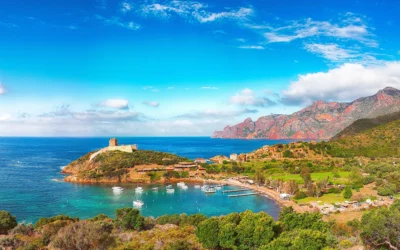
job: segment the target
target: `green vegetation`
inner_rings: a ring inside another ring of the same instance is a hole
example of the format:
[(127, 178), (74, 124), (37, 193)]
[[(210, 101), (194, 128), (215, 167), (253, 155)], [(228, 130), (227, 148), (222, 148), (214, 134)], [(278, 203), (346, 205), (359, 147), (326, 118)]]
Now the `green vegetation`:
[(8, 231), (9, 230), (14, 228), (17, 224), (16, 218), (6, 211), (1, 210), (0, 213), (0, 234), (6, 234)]
[[(138, 210), (130, 208), (117, 209), (114, 221), (104, 215), (99, 215), (91, 219), (85, 220), (72, 219), (64, 215), (41, 219), (35, 225), (35, 229), (32, 225), (18, 224), (12, 223), (7, 229), (8, 233), (0, 238), (0, 249), (66, 249), (70, 250), (111, 249), (117, 250), (130, 249), (168, 249), (173, 250), (200, 249), (241, 249), (245, 250), (260, 249), (270, 250), (274, 249), (307, 249), (318, 250), (360, 248), (362, 244), (371, 249), (398, 249), (400, 245), (400, 201), (396, 201), (389, 209), (385, 207), (374, 209), (364, 214), (361, 220), (353, 220), (346, 224), (335, 222), (326, 222), (322, 220), (322, 215), (318, 213), (295, 213), (292, 208), (283, 208), (277, 221), (264, 212), (256, 213), (249, 211), (208, 218), (200, 214), (189, 215), (183, 214), (165, 215), (154, 219), (150, 217), (143, 217)], [(2, 210), (3, 218), (16, 218)]]

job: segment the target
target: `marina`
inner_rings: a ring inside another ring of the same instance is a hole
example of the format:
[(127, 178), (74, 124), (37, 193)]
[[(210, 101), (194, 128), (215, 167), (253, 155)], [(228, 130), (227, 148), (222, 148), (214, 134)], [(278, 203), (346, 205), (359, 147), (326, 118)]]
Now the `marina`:
[(259, 195), (259, 193), (246, 193), (244, 194), (240, 194), (228, 195), (229, 198), (237, 197), (250, 196), (255, 195)]
[(221, 191), (224, 193), (238, 192), (251, 191), (250, 189), (234, 189), (232, 190), (227, 190)]

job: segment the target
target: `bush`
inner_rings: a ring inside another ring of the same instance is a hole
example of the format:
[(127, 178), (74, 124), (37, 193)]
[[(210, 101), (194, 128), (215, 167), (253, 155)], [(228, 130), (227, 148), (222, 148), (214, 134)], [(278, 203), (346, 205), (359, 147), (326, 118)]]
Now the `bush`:
[(294, 197), (295, 200), (303, 199), (308, 197), (306, 193), (302, 191), (301, 191), (297, 193)]
[(210, 249), (217, 248), (219, 245), (219, 241), (218, 237), (219, 227), (218, 219), (216, 218), (210, 218), (206, 220), (205, 220), (199, 224), (198, 228), (197, 228), (195, 233), (199, 240), (205, 248), (212, 248)]
[(123, 208), (121, 209), (117, 209), (116, 212), (116, 217), (115, 222), (117, 226), (124, 230), (139, 230), (143, 229), (144, 225), (144, 217), (140, 215), (140, 213), (138, 209), (130, 208)]
[(11, 234), (20, 234), (29, 236), (33, 234), (34, 230), (34, 228), (32, 224), (26, 224), (28, 225), (21, 223), (23, 224), (18, 224), (16, 227), (11, 230)]
[(345, 191), (344, 189), (343, 197), (346, 199), (350, 199), (352, 196), (352, 191), (350, 186), (346, 186)]
[(87, 250), (92, 249), (105, 250), (114, 244), (115, 240), (111, 235), (113, 225), (107, 222), (80, 221), (80, 222), (73, 223), (63, 228), (59, 231), (54, 239), (51, 243), (52, 246), (59, 249), (78, 250)]
[(12, 216), (9, 212), (3, 210), (1, 211), (0, 212), (0, 234), (7, 234), (7, 232), (17, 226), (18, 223), (17, 222), (16, 217)]
[(162, 225), (169, 224), (180, 225), (180, 218), (179, 214), (174, 214), (172, 215), (163, 215), (159, 217), (157, 217), (156, 222), (157, 224)]
[(58, 215), (53, 217), (47, 218), (41, 218), (35, 223), (34, 228), (37, 229), (44, 226), (45, 225), (56, 221), (60, 221), (64, 220), (69, 221), (79, 221), (79, 218), (73, 218), (66, 215)]
[(191, 244), (184, 240), (177, 240), (173, 242), (171, 242), (169, 243), (167, 249), (168, 250), (185, 250), (192, 249), (192, 248)]

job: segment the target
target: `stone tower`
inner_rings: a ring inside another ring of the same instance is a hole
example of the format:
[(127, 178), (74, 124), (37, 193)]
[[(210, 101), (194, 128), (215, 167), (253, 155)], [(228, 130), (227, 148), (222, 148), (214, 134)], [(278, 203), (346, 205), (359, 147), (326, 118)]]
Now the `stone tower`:
[(111, 138), (109, 141), (109, 145), (110, 147), (113, 146), (118, 146), (118, 140), (115, 138)]

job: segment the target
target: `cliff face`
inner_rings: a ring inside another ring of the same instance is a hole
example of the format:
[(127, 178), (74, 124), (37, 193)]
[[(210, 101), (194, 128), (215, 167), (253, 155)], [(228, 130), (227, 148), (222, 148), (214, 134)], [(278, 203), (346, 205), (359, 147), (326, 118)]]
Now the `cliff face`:
[(378, 116), (400, 111), (400, 90), (388, 87), (371, 96), (360, 98), (350, 103), (329, 102), (317, 101), (311, 105), (301, 110), (290, 115), (272, 115), (260, 117), (256, 122), (249, 117), (243, 122), (233, 126), (227, 126), (221, 131), (215, 131), (211, 138), (238, 138), (253, 139), (257, 138), (280, 139), (329, 139), (358, 119), (367, 118), (373, 118)]

